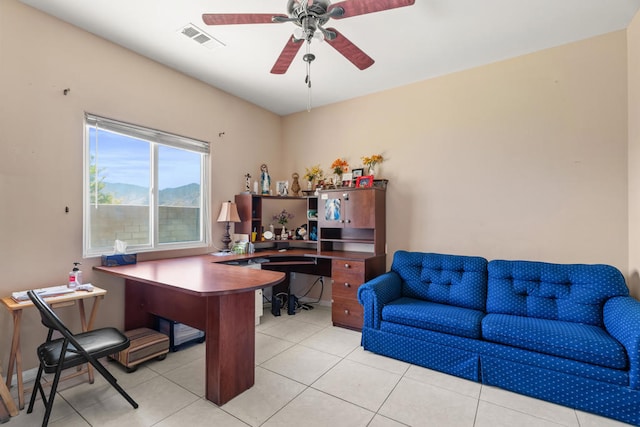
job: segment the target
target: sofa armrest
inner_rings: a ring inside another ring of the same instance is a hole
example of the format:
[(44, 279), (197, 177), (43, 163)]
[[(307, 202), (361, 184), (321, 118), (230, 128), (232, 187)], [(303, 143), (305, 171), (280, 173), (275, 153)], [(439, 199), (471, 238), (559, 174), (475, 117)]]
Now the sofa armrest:
[(364, 327), (378, 329), (380, 328), (382, 309), (384, 305), (392, 301), (401, 297), (402, 284), (402, 280), (398, 274), (391, 271), (375, 278), (365, 283), (358, 288), (358, 300), (363, 307), (364, 313)]
[(640, 324), (640, 302), (633, 298), (628, 296), (613, 297), (605, 302), (603, 315), (605, 328), (611, 335), (623, 345), (627, 353), (629, 360), (629, 385), (631, 389), (640, 390), (640, 330), (638, 327)]

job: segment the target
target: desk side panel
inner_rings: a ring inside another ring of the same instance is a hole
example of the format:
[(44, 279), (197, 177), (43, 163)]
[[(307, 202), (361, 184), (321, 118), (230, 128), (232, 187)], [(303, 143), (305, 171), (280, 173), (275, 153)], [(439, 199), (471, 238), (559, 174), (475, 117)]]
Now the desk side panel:
[(206, 312), (206, 298), (192, 295), (165, 287), (151, 285), (128, 279), (125, 282), (125, 329), (129, 330), (141, 327), (155, 328), (155, 316), (159, 316), (182, 323), (200, 330), (205, 330), (206, 326), (205, 316)]

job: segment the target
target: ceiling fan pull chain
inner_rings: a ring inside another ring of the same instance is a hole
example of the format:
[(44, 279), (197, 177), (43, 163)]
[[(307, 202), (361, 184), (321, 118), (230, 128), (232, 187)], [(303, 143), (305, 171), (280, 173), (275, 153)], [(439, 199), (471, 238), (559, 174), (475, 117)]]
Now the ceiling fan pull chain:
[(310, 45), (311, 43), (309, 39), (307, 42), (307, 53), (303, 56), (303, 60), (308, 64), (306, 65), (307, 71), (307, 75), (305, 79), (305, 83), (307, 84), (308, 88), (308, 94), (307, 111), (310, 112), (311, 110), (312, 97), (311, 96), (311, 75), (310, 77), (311, 69), (311, 62), (316, 58), (310, 51)]

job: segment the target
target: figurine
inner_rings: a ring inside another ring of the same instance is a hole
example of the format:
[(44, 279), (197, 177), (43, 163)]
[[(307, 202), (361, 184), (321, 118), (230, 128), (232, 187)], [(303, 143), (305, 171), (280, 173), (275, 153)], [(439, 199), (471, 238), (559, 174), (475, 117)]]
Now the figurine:
[(297, 197), (301, 194), (300, 193), (301, 188), (299, 184), (299, 175), (298, 173), (294, 173), (292, 174), (293, 182), (291, 188), (292, 196)]
[(250, 186), (250, 180), (251, 176), (248, 172), (245, 176), (245, 192), (248, 193), (249, 193), (251, 189)]
[(262, 164), (260, 168), (261, 170), (261, 194), (265, 195), (269, 195), (270, 193), (270, 187), (271, 179), (269, 175), (267, 166), (266, 164)]
[(307, 239), (306, 234), (307, 236), (307, 224), (303, 224), (298, 228), (296, 230), (295, 236), (297, 240), (305, 240)]

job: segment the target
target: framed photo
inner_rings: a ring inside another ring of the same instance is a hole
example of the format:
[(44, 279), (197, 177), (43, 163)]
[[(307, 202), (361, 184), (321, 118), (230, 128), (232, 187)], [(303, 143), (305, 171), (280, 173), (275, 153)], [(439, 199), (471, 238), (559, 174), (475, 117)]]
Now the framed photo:
[[(352, 179), (355, 179), (364, 175), (364, 168), (360, 168), (356, 169), (352, 169), (351, 174), (352, 172)], [(344, 178), (344, 175), (343, 176)]]
[(352, 187), (353, 175), (350, 171), (349, 173), (344, 173), (342, 176), (342, 181), (341, 183), (343, 187)]
[(288, 181), (277, 181), (276, 183), (276, 187), (277, 193), (279, 196), (287, 196), (288, 194)]
[(360, 176), (356, 179), (356, 183), (355, 188), (360, 188), (373, 187), (374, 177), (373, 175), (368, 175), (366, 176)]

